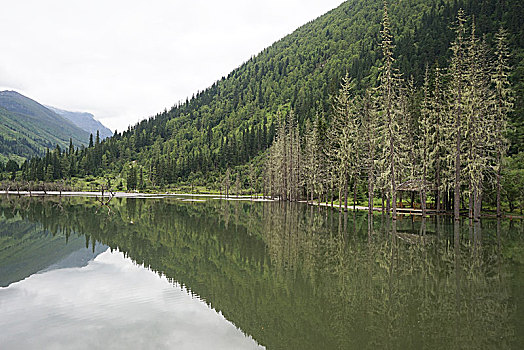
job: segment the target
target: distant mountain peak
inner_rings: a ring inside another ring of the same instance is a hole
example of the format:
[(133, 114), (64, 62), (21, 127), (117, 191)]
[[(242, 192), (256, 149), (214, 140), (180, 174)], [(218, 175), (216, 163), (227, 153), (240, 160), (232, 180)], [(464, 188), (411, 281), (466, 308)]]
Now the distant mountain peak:
[(94, 115), (88, 112), (83, 112), (69, 111), (61, 109), (51, 106), (45, 106), (59, 115), (67, 119), (80, 128), (94, 135), (99, 131), (101, 140), (102, 139), (109, 137), (113, 135), (113, 132), (99, 121), (95, 119)]

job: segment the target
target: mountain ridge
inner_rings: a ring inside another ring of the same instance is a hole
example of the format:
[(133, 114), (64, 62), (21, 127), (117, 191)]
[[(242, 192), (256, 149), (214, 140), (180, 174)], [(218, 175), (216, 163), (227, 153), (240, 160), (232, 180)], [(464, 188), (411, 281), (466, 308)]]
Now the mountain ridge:
[(94, 115), (88, 112), (82, 112), (70, 111), (47, 105), (44, 106), (54, 112), (70, 121), (78, 127), (85, 131), (94, 135), (99, 131), (101, 140), (113, 135), (113, 132), (99, 121), (95, 119)]
[(89, 134), (76, 126), (71, 122), (50, 110), (38, 102), (15, 91), (0, 91), (0, 158), (20, 161), (35, 156), (42, 156), (47, 148), (54, 148), (57, 144), (63, 149), (67, 149), (71, 138), (74, 145), (78, 147), (87, 145)]

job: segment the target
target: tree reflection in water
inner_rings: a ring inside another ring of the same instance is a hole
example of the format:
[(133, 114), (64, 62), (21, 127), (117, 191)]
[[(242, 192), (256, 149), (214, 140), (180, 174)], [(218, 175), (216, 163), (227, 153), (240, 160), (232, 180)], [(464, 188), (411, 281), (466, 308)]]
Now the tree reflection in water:
[(406, 216), (392, 222), (388, 217), (355, 212), (343, 213), (327, 208), (316, 208), (296, 203), (258, 203), (209, 200), (204, 203), (188, 203), (173, 199), (115, 199), (112, 203), (112, 216), (97, 212), (94, 200), (80, 198), (62, 199), (61, 207), (55, 205), (58, 198), (1, 200), (2, 220), (22, 219), (36, 223), (54, 234), (84, 235), (87, 242), (100, 242), (123, 252), (135, 261), (179, 283), (198, 295), (243, 331), (269, 349), (410, 348), (512, 348), (522, 344), (522, 280), (523, 233), (521, 222), (488, 220), (473, 223), (442, 217), (423, 218)]

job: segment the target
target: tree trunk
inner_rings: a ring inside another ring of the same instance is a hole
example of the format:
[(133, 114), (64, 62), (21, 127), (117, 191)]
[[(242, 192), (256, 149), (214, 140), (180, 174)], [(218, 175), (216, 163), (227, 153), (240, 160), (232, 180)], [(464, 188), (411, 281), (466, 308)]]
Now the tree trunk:
[[(391, 184), (392, 214), (392, 219), (395, 220), (397, 219), (397, 206), (396, 199), (397, 201), (396, 195), (397, 195), (396, 191), (395, 170), (395, 166), (393, 158), (393, 155), (391, 155), (392, 159), (391, 160)], [(391, 147), (393, 147), (393, 143), (391, 140)]]
[(497, 162), (498, 160), (497, 179), (497, 187), (496, 204), (497, 208), (496, 210), (497, 214), (497, 218), (502, 216), (501, 205), (501, 171), (502, 165), (500, 151), (497, 156), (498, 157)]
[(475, 194), (474, 213), (474, 220), (476, 221), (480, 221), (481, 210), (482, 206), (482, 191), (479, 189), (475, 189)]
[(373, 190), (373, 185), (371, 177), (369, 177), (368, 180), (368, 210), (371, 215), (373, 211), (373, 194), (374, 188)]
[(471, 219), (473, 219), (473, 208), (474, 202), (476, 198), (475, 195), (476, 189), (474, 190), (471, 189), (471, 184), (470, 186), (470, 190), (468, 208), (468, 217)]
[(423, 217), (425, 217), (427, 213), (426, 212), (426, 194), (424, 188), (422, 188), (420, 192), (420, 196), (421, 204), (422, 213)]
[(357, 191), (357, 181), (355, 178), (353, 189), (353, 209), (355, 212), (356, 208)]
[(342, 212), (342, 187), (339, 187), (339, 211)]
[(459, 86), (458, 101), (457, 100), (458, 107), (458, 111), (456, 111), (455, 122), (456, 138), (455, 161), (455, 173), (454, 196), (454, 216), (455, 220), (459, 220), (460, 216), (460, 176), (461, 166), (460, 151), (461, 147), (460, 122), (461, 107), (460, 109), (461, 97), (461, 91)]
[(348, 208), (348, 186), (347, 175), (346, 178), (344, 182), (344, 211), (347, 212)]
[(435, 208), (438, 214), (441, 210), (441, 203), (440, 192), (439, 187), (441, 186), (437, 184), (437, 190), (435, 192), (435, 202), (436, 206)]

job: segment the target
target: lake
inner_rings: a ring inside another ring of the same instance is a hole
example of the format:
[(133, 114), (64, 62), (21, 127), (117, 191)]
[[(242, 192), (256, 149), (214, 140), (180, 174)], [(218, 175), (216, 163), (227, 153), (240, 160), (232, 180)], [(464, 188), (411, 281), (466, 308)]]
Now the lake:
[(92, 198), (22, 197), (1, 195), (0, 200), (0, 349), (13, 349), (352, 349), (356, 348), (427, 349), (521, 349), (524, 344), (524, 228), (522, 221), (487, 219), (475, 224), (465, 220), (455, 224), (450, 217), (430, 217), (405, 216), (394, 222), (379, 213), (369, 218), (367, 212), (340, 213), (336, 210), (295, 203), (232, 201), (208, 199), (193, 202), (175, 198), (114, 198), (108, 211)]

